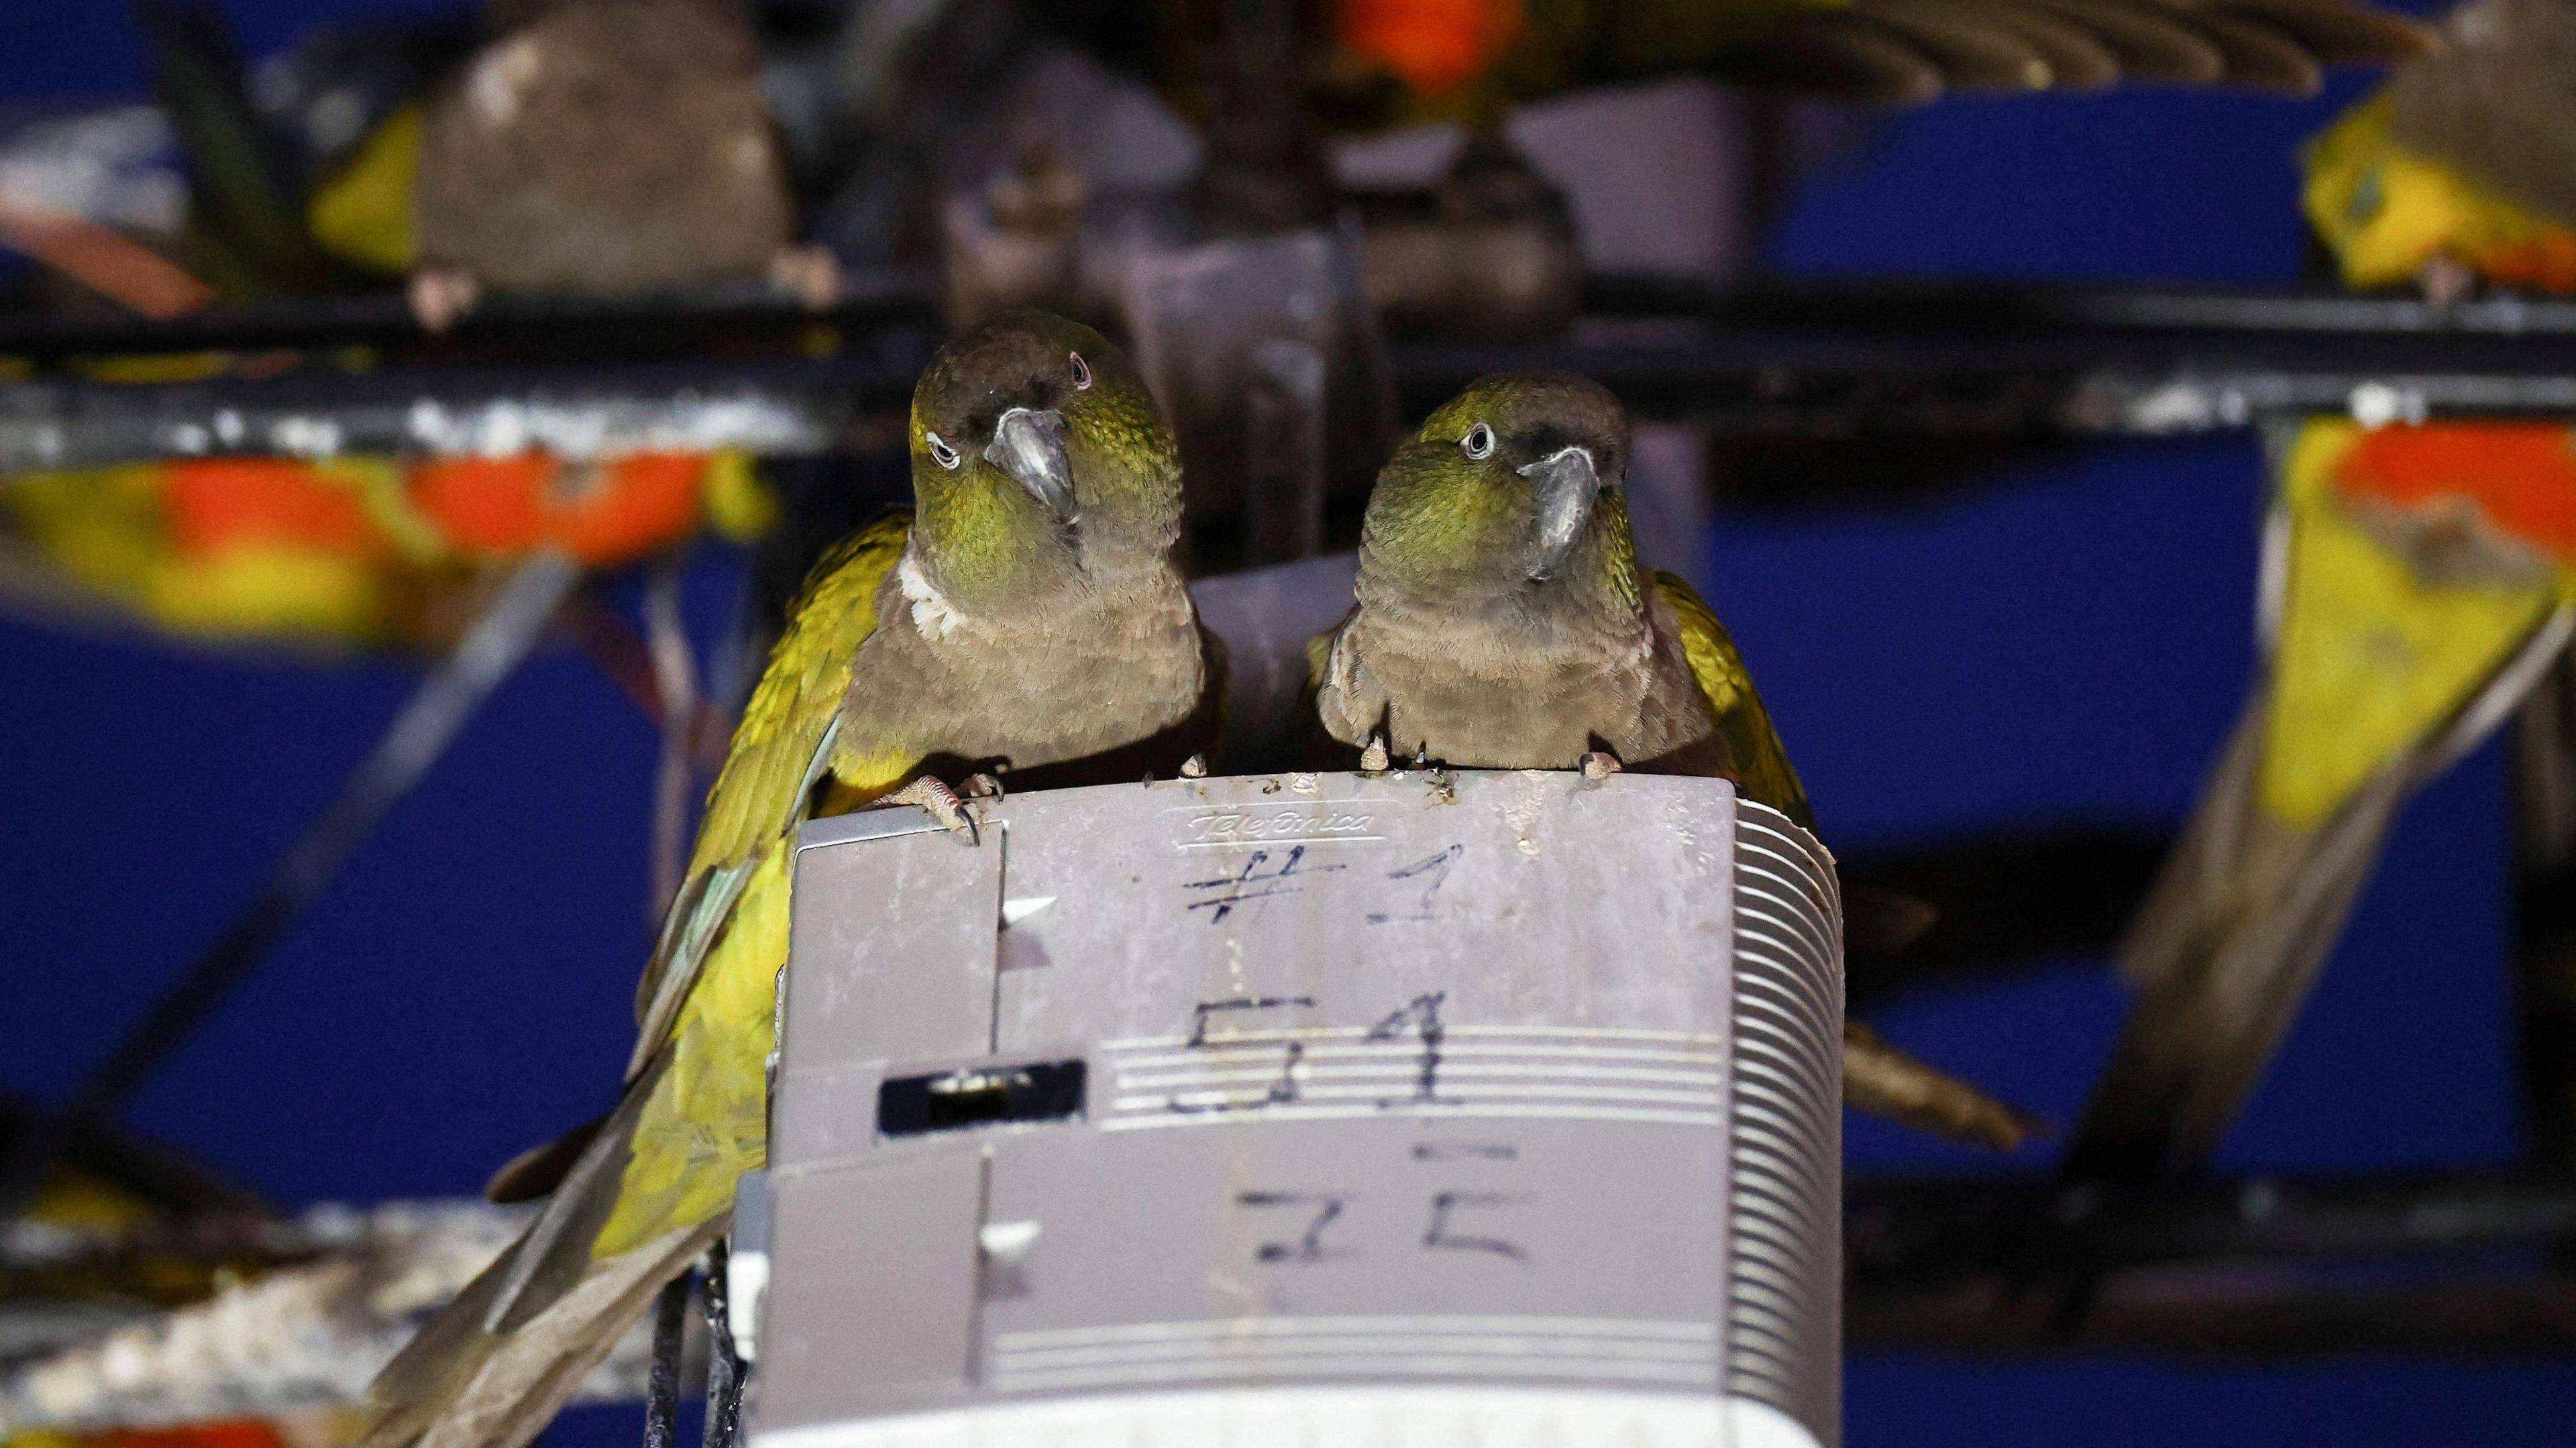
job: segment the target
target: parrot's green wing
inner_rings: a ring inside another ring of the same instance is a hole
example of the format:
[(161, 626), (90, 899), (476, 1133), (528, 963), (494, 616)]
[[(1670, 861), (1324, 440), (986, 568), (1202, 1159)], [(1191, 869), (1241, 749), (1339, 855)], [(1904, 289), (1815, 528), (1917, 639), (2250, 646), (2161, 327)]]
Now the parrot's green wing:
[(1653, 573), (1654, 587), (1676, 616), (1683, 651), (1696, 681), (1711, 703), (1734, 760), (1738, 786), (1746, 797), (1779, 810), (1804, 827), (1814, 827), (1807, 798), (1733, 641), (1708, 605), (1679, 576), (1659, 569)]
[(875, 595), (905, 550), (910, 514), (897, 511), (827, 548), (789, 611), (788, 621), (747, 704), (701, 819), (688, 872), (638, 991), (639, 1038), (629, 1069), (630, 1080), (662, 1045), (680, 1005), (768, 844), (799, 823), (834, 742), (839, 706), (851, 680), (852, 658), (877, 625)]
[(1305, 645), (1305, 657), (1308, 664), (1306, 688), (1310, 691), (1320, 687), (1330, 662), (1332, 647), (1342, 625), (1337, 624), (1334, 628), (1312, 636)]
[[(897, 513), (829, 548), (807, 579), (737, 728), (700, 826), (690, 872), (672, 906), (638, 994), (639, 1031), (622, 1105), (580, 1155), (501, 1278), (486, 1325), (495, 1329), (524, 1302), (548, 1303), (587, 1267), (603, 1211), (618, 1211), (621, 1234), (638, 1221), (650, 1236), (711, 1217), (624, 1189), (619, 1179), (639, 1153), (662, 1165), (672, 1088), (707, 1093), (702, 1077), (739, 1075), (705, 1062), (708, 1044), (757, 1033), (765, 1050), (767, 1006), (748, 997), (742, 974), (767, 975), (754, 957), (783, 956), (787, 857), (783, 844), (803, 818), (833, 741), (855, 654), (875, 628), (878, 589), (903, 552), (910, 519)], [(739, 1031), (700, 1031), (696, 1050), (674, 1052), (685, 1021), (713, 1010)], [(722, 1000), (692, 1009), (712, 960), (728, 962)]]
[[(1733, 641), (1705, 602), (1678, 575), (1656, 570), (1655, 589), (1676, 615), (1683, 650), (1694, 676), (1714, 708), (1736, 765), (1736, 781), (1742, 796), (1779, 810), (1810, 832), (1816, 828), (1806, 796)], [(1844, 1024), (1843, 1081), (1845, 1103), (1945, 1138), (2003, 1151), (2016, 1150), (2039, 1123), (1969, 1082), (1911, 1056), (1854, 1019)], [(1855, 884), (1844, 891), (1847, 937), (1866, 948), (1893, 948), (1926, 929), (1934, 912), (1924, 902)]]

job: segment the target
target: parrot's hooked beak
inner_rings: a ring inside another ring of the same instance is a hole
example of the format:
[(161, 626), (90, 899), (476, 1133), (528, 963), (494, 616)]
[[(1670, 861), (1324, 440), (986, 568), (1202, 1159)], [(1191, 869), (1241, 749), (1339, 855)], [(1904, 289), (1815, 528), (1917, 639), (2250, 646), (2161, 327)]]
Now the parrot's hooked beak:
[(1071, 485), (1070, 467), (1065, 445), (1069, 425), (1060, 411), (1014, 407), (1003, 414), (995, 426), (992, 441), (984, 451), (985, 459), (1010, 475), (1066, 524), (1078, 521), (1079, 516)]
[(1517, 469), (1534, 482), (1538, 506), (1539, 559), (1528, 575), (1533, 582), (1554, 577), (1590, 518), (1602, 485), (1592, 455), (1582, 446), (1567, 446), (1546, 458)]

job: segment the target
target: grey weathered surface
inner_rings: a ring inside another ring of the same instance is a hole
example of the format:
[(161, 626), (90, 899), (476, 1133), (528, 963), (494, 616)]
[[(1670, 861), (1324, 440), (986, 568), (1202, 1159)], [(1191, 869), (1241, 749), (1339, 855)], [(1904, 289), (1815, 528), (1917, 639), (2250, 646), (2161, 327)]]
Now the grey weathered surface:
[[(1837, 1403), (1839, 913), (1829, 860), (1802, 833), (1713, 780), (1527, 772), (1237, 777), (1051, 792), (980, 805), (980, 841), (864, 815), (809, 826), (800, 852), (773, 1159), (777, 1217), (755, 1434), (1097, 1393), (1171, 1393), (1230, 1386), (1514, 1387), (1767, 1404), (1833, 1442)], [(953, 1103), (1027, 1068), (1079, 1062), (1086, 1084), (1051, 1114), (902, 1134), (894, 1101), (936, 1080)]]

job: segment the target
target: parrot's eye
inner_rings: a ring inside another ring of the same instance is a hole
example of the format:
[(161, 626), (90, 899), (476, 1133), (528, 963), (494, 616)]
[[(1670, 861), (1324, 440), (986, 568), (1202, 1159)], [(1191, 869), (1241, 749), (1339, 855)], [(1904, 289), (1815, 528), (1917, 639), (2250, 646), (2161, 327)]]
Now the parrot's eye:
[(925, 439), (932, 457), (943, 469), (954, 470), (960, 465), (961, 455), (935, 433), (924, 433)]
[(1093, 373), (1085, 361), (1077, 352), (1069, 354), (1072, 373), (1076, 390), (1088, 390), (1093, 384)]
[(1480, 422), (1471, 427), (1462, 440), (1462, 448), (1468, 458), (1480, 461), (1492, 455), (1497, 441), (1494, 432), (1489, 425)]

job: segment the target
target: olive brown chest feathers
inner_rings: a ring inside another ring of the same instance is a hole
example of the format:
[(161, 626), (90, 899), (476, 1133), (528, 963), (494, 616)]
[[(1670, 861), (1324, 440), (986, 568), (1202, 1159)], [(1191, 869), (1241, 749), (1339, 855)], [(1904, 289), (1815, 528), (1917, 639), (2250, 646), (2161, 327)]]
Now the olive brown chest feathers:
[(766, 272), (786, 252), (793, 224), (787, 176), (759, 85), (754, 38), (738, 0), (558, 0), (550, 5), (493, 6), (496, 37), (431, 101), (424, 118), (412, 204), (422, 272), (463, 290), (449, 305), (469, 305), (473, 289), (609, 295)]

